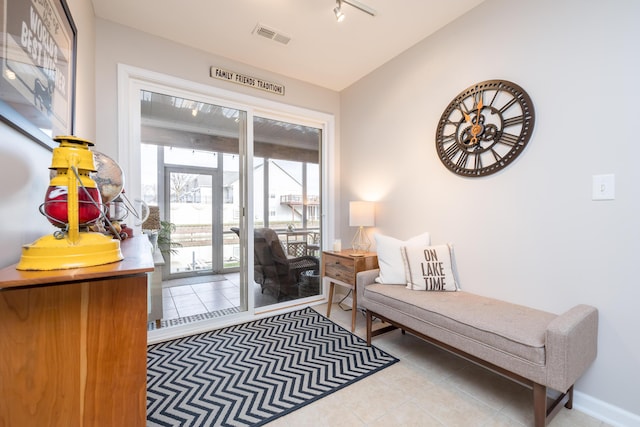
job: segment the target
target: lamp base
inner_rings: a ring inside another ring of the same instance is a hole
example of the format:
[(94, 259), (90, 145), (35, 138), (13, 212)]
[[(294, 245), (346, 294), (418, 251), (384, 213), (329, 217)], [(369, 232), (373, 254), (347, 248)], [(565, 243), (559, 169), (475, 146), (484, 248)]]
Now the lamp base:
[[(370, 250), (371, 243), (365, 231), (364, 230), (363, 226), (360, 226), (357, 231), (352, 241), (352, 249), (355, 254), (361, 253), (363, 255)], [(357, 256), (356, 254), (351, 256)]]
[(101, 265), (119, 261), (124, 258), (120, 250), (120, 241), (100, 233), (90, 232), (81, 232), (76, 243), (70, 242), (68, 238), (58, 239), (52, 235), (44, 236), (32, 243), (23, 246), (20, 262), (16, 266), (16, 270), (28, 270), (41, 271), (87, 267)]

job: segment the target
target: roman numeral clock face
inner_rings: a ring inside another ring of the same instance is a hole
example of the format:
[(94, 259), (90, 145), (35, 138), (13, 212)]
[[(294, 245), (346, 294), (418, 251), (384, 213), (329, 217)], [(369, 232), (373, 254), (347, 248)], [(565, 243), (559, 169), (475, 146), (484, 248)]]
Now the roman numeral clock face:
[(530, 138), (534, 125), (534, 109), (530, 97), (519, 85), (503, 80), (489, 80), (474, 85), (461, 92), (447, 107), (441, 117), (436, 131), (436, 147), (440, 160), (451, 171), (462, 176), (473, 177), (485, 176), (497, 172), (512, 162), (523, 150)]

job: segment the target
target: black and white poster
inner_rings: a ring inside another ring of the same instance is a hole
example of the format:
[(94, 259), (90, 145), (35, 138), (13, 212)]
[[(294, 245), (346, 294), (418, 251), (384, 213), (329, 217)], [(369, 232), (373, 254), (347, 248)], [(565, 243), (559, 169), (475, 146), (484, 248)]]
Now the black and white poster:
[[(28, 133), (33, 133), (35, 128), (50, 138), (59, 135), (69, 135), (73, 133), (73, 110), (74, 106), (76, 29), (66, 4), (63, 0), (1, 0), (0, 21), (2, 25), (1, 58), (0, 98), (3, 102), (2, 109), (13, 109), (10, 115), (2, 113), (5, 120), (9, 117), (15, 127), (29, 127)], [(25, 119), (29, 126), (22, 126)]]

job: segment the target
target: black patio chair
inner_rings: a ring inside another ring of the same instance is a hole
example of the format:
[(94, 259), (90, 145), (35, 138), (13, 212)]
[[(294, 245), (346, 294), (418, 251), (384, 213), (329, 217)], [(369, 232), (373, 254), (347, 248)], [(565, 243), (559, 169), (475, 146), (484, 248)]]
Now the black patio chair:
[[(256, 228), (254, 232), (254, 280), (261, 285), (262, 294), (266, 291), (280, 300), (298, 298), (298, 287), (301, 279), (300, 273), (310, 270), (319, 271), (319, 258), (312, 256), (303, 256), (292, 258), (288, 258), (281, 243), (275, 231), (269, 228)], [(239, 236), (239, 230), (236, 226), (230, 229)]]

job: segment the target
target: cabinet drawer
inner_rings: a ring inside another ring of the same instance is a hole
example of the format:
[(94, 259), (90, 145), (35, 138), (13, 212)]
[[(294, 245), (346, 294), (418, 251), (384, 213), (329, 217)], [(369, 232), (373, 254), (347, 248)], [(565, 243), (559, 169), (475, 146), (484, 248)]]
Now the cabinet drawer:
[(352, 259), (343, 258), (331, 256), (325, 256), (325, 261), (324, 265), (325, 275), (353, 285), (355, 283), (354, 260)]

